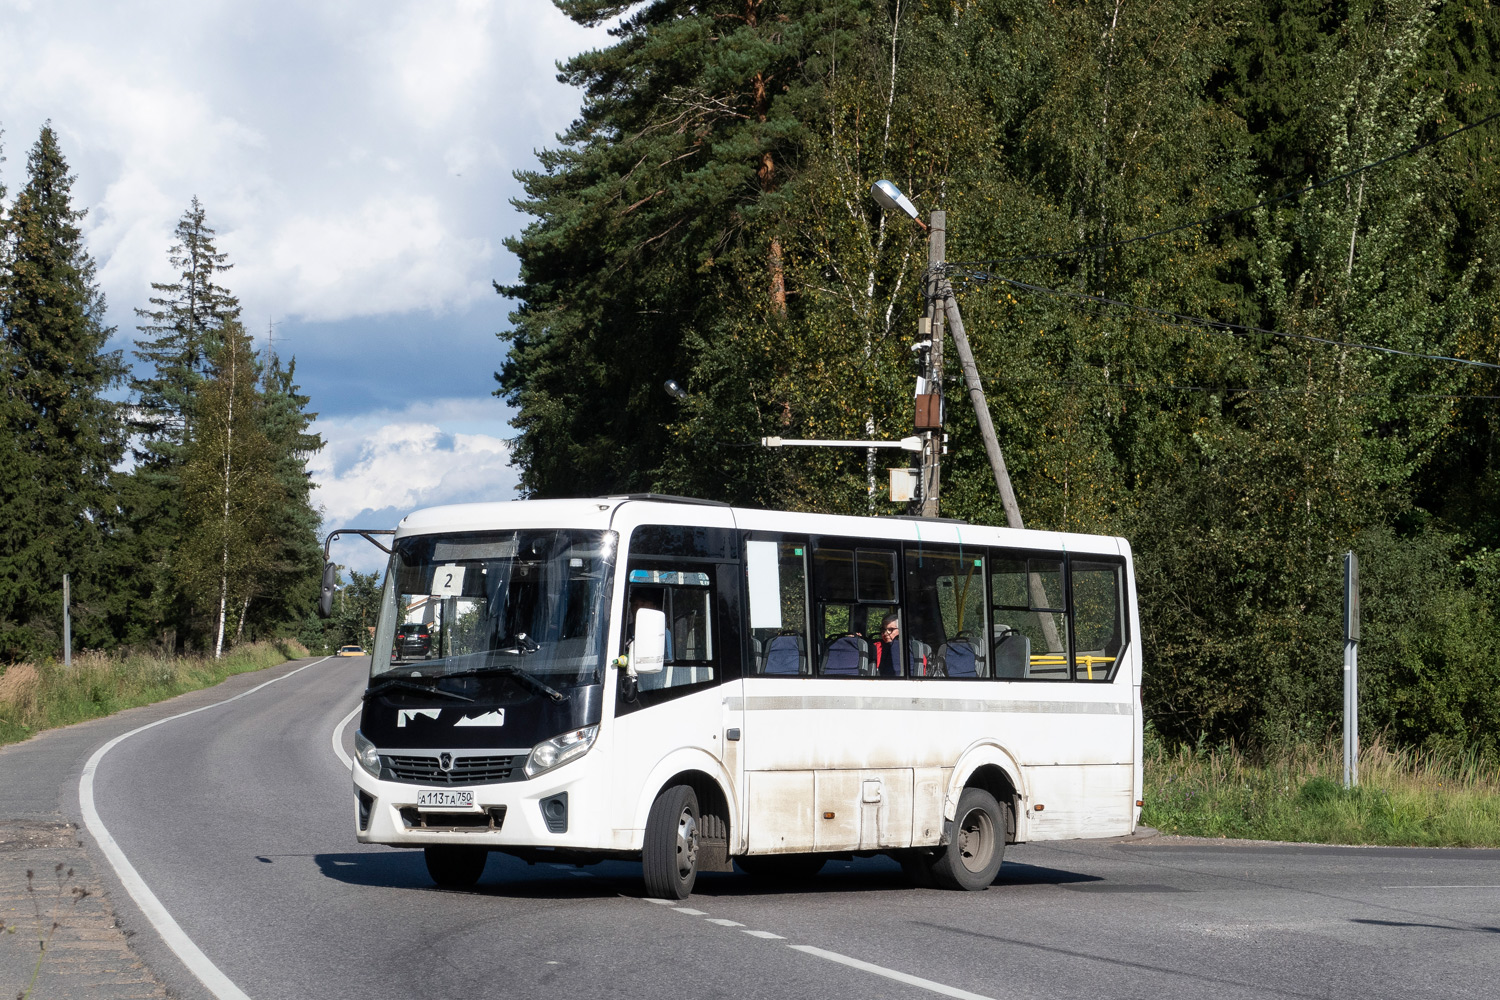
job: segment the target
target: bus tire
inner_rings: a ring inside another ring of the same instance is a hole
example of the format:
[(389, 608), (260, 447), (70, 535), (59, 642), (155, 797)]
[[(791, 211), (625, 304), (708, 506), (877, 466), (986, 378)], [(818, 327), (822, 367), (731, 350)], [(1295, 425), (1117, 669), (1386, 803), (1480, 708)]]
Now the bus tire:
[(437, 885), (450, 888), (468, 888), (477, 883), (485, 868), (488, 856), (487, 849), (480, 847), (453, 845), (433, 845), (424, 848), (424, 860), (430, 876)]
[(823, 868), (827, 860), (825, 856), (817, 854), (783, 854), (779, 855), (766, 855), (744, 856), (734, 859), (744, 872), (760, 881), (776, 883), (790, 883), (803, 881), (815, 877)]
[(992, 883), (1002, 865), (1007, 825), (1004, 812), (993, 796), (982, 788), (965, 788), (960, 798), (951, 830), (950, 843), (932, 860), (931, 871), (935, 883), (943, 888), (982, 892)]
[(682, 900), (689, 896), (696, 881), (699, 843), (699, 807), (696, 794), (689, 785), (676, 785), (666, 789), (658, 795), (648, 814), (642, 853), (643, 873), (647, 895), (653, 898)]

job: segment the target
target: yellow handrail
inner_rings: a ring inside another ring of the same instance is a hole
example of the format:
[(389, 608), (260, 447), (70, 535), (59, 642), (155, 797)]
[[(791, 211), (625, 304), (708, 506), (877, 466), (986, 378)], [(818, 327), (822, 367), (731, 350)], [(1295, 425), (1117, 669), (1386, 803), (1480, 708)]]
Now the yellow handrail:
[[(1096, 664), (1105, 670), (1116, 661), (1117, 657), (1111, 656), (1098, 656), (1090, 654), (1075, 655), (1075, 661), (1086, 670), (1086, 679), (1093, 680), (1093, 671)], [(1067, 658), (1064, 654), (1049, 653), (1032, 655), (1030, 659), (1031, 667), (1067, 667)]]

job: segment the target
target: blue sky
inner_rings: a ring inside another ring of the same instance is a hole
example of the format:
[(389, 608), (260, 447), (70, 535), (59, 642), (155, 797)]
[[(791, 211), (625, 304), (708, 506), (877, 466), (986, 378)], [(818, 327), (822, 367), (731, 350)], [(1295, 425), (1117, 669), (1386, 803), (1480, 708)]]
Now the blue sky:
[[(513, 281), (517, 265), (501, 244), (527, 222), (508, 202), (521, 192), (511, 172), (528, 168), (578, 112), (578, 93), (555, 80), (557, 60), (609, 42), (602, 29), (579, 28), (544, 0), (434, 0), (430, 2), (161, 0), (127, 4), (57, 0), (0, 0), (0, 129), (4, 129), (1, 175), (12, 193), (24, 183), (25, 157), (42, 123), (50, 119), (75, 174), (74, 204), (89, 211), (84, 227), (121, 348), (129, 349), (150, 282), (174, 280), (167, 258), (173, 226), (196, 194), (234, 267), (223, 282), (242, 299), (245, 321), (263, 346), (273, 325), (277, 353), (293, 356), (328, 446), (312, 465), (327, 526), (392, 526), (408, 511), (428, 504), (514, 497), (516, 473), (508, 464), (509, 411), (492, 395), (509, 305), (490, 284)], [(362, 542), (343, 542), (335, 556), (358, 569), (376, 568), (380, 554)]]

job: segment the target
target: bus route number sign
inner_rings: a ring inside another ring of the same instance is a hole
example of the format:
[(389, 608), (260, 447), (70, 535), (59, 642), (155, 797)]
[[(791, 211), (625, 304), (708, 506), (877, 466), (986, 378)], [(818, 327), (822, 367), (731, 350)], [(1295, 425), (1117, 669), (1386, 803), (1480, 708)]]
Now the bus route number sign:
[(435, 597), (462, 597), (465, 566), (451, 564), (436, 566), (432, 586), (431, 595)]

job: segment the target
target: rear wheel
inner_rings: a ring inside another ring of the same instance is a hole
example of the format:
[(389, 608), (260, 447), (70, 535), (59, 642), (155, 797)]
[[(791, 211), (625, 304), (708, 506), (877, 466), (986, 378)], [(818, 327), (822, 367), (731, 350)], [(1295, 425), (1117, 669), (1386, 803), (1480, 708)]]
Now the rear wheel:
[(931, 866), (932, 877), (939, 887), (975, 891), (986, 889), (994, 880), (1002, 863), (1007, 825), (1006, 814), (990, 793), (982, 789), (973, 787), (963, 790), (952, 826), (950, 843), (933, 859)]
[(655, 800), (648, 815), (643, 844), (643, 873), (647, 894), (654, 898), (683, 900), (689, 896), (696, 881), (699, 844), (699, 809), (696, 794), (690, 786), (679, 785), (667, 788)]
[(821, 854), (786, 854), (782, 855), (759, 855), (738, 857), (735, 862), (748, 874), (759, 881), (784, 883), (801, 882), (816, 876), (824, 866), (827, 859)]
[(424, 858), (428, 872), (434, 882), (440, 886), (452, 888), (467, 888), (473, 886), (480, 878), (487, 862), (488, 852), (485, 848), (456, 845), (435, 845), (424, 848)]

